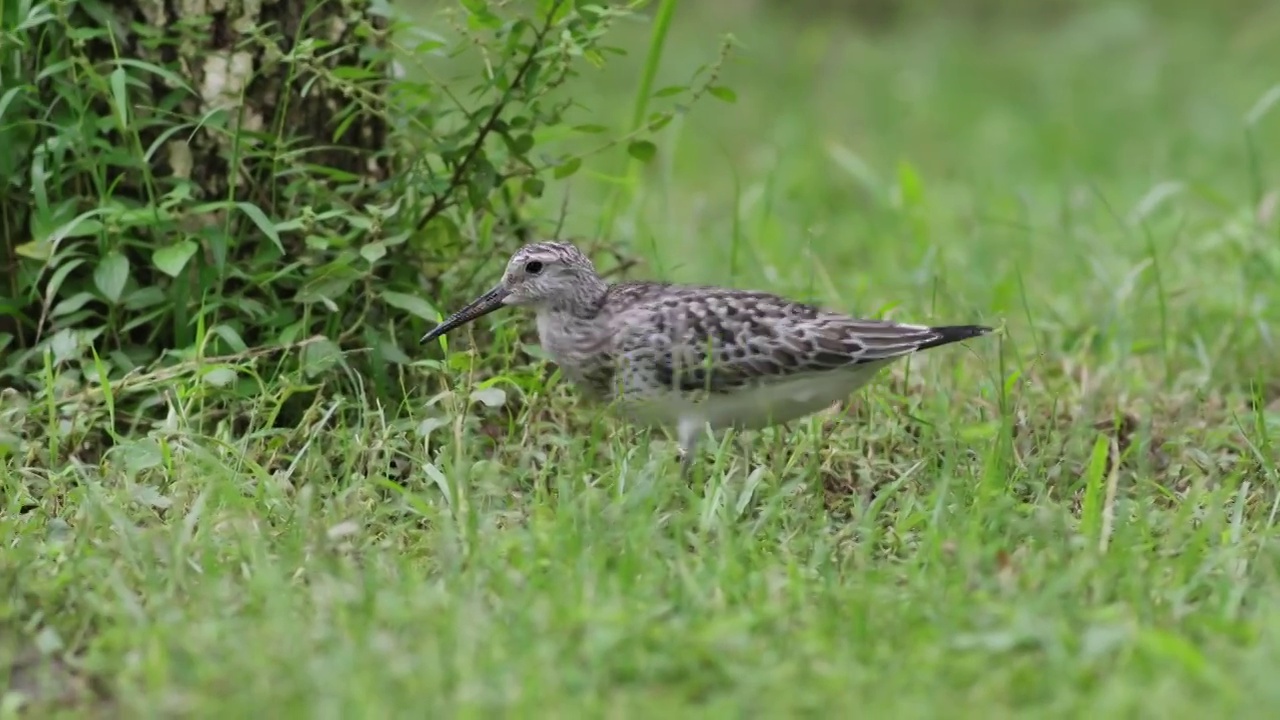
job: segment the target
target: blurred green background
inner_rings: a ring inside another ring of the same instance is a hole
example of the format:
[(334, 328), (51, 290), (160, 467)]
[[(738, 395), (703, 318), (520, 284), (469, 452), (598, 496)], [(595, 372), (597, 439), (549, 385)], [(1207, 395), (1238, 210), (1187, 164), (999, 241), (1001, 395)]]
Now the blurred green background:
[[(588, 161), (588, 170), (553, 188), (542, 209), (552, 218), (569, 192), (567, 232), (576, 237), (620, 241), (645, 256), (651, 267), (636, 272), (678, 280), (761, 286), (869, 314), (898, 305), (897, 316), (945, 322), (1007, 321), (1023, 350), (1088, 343), (1103, 357), (1153, 354), (1159, 366), (1231, 383), (1270, 365), (1249, 354), (1271, 346), (1266, 329), (1279, 315), (1269, 298), (1280, 264), (1271, 204), (1280, 116), (1268, 111), (1280, 79), (1280, 4), (1262, 2), (889, 2), (728, 2), (678, 3), (654, 87), (687, 82), (692, 68), (715, 60), (722, 34), (737, 40), (720, 74), (738, 100), (730, 105), (708, 96), (659, 134), (656, 160), (627, 178), (621, 148)], [(627, 127), (652, 25), (631, 21), (610, 39), (629, 53), (566, 89), (584, 106), (576, 121)], [(432, 24), (431, 7), (422, 7), (423, 23)]]

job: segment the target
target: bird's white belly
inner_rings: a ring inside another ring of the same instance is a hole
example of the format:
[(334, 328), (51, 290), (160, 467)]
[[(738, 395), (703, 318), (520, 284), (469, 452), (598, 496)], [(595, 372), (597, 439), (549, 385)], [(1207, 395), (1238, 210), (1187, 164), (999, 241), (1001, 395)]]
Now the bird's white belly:
[(649, 425), (677, 426), (682, 420), (696, 418), (711, 425), (714, 430), (732, 427), (739, 429), (757, 429), (771, 425), (784, 423), (819, 411), (847, 397), (865, 385), (875, 373), (875, 369), (860, 369), (852, 371), (817, 374), (797, 377), (728, 394), (712, 395), (695, 401), (688, 396), (673, 392), (656, 393), (619, 401), (617, 410), (631, 421)]

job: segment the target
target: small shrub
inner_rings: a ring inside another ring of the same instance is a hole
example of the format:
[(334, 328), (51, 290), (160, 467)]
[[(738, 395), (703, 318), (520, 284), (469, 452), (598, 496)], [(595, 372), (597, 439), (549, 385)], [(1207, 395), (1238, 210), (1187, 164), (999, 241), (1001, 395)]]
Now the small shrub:
[[(204, 393), (255, 393), (262, 386), (235, 363), (273, 359), (262, 375), (294, 370), (314, 379), (340, 365), (358, 370), (380, 394), (392, 395), (418, 335), (439, 316), (433, 299), (450, 301), (473, 290), (477, 268), (516, 243), (529, 202), (582, 165), (582, 155), (540, 142), (547, 130), (561, 126), (600, 135), (585, 103), (571, 101), (563, 86), (585, 64), (601, 64), (618, 51), (605, 44), (613, 24), (635, 10), (558, 0), (504, 5), (467, 0), (437, 16), (449, 30), (432, 34), (388, 14), (382, 3), (294, 0), (263, 4), (252, 17), (231, 17), (223, 10), (200, 16), (167, 17), (159, 4), (53, 0), (3, 5), (0, 108), (0, 225), (3, 229), (0, 301), (0, 384), (36, 395), (54, 392), (49, 379), (57, 377), (59, 402), (85, 401), (101, 410), (108, 384), (127, 395), (113, 402), (142, 412), (162, 406), (167, 385), (149, 379), (187, 377)], [(632, 132), (598, 136), (595, 151), (622, 144), (645, 151), (647, 135), (701, 95), (706, 86), (665, 93), (660, 108)], [(202, 369), (211, 364), (234, 368), (211, 384)]]

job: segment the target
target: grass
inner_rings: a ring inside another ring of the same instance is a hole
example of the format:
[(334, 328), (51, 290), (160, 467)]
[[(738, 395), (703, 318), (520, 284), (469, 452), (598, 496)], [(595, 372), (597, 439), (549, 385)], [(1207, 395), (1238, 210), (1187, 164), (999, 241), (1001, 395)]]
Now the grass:
[[(703, 103), (661, 132), (655, 162), (619, 173), (619, 156), (600, 158), (570, 181), (569, 233), (618, 242), (644, 260), (633, 274), (770, 289), (857, 312), (939, 323), (997, 323), (1004, 332), (898, 366), (841, 411), (713, 447), (705, 483), (680, 483), (669, 445), (580, 407), (553, 369), (516, 360), (518, 314), (496, 316), (493, 346), (424, 350), (423, 372), (451, 388), (398, 415), (365, 398), (359, 378), (326, 388), (299, 428), (273, 429), (271, 417), (306, 378), (265, 378), (255, 404), (204, 436), (190, 430), (211, 365), (170, 376), (171, 420), (163, 431), (123, 438), (102, 459), (61, 443), (76, 420), (44, 407), (2, 406), (0, 423), (39, 422), (57, 470), (3, 464), (0, 573), (14, 602), (4, 620), (25, 639), (0, 639), (0, 652), (84, 650), (47, 673), (102, 715), (227, 716), (271, 707), (283, 717), (518, 716), (781, 716), (851, 709), (876, 717), (1204, 717), (1280, 711), (1280, 551), (1276, 550), (1278, 390), (1274, 330), (1280, 323), (1276, 164), (1280, 117), (1257, 104), (1279, 81), (1275, 10), (1234, 23), (1144, 10), (1141, 4), (1101, 3), (1050, 28), (929, 22), (874, 37), (835, 21), (774, 17), (733, 7), (676, 10), (661, 51), (648, 57), (657, 88), (716, 56), (715, 32), (732, 31), (742, 46), (723, 70), (736, 104)], [(634, 55), (574, 89), (604, 121), (630, 126), (650, 28), (622, 37)], [(502, 375), (472, 375), (480, 354), (511, 356)], [(33, 688), (37, 662), (14, 664), (13, 687)]]

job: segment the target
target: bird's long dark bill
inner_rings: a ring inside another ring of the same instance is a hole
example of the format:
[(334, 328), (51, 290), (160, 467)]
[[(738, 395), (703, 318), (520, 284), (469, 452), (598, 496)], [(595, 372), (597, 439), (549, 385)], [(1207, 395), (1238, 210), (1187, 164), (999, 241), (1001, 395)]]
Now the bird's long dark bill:
[(447, 333), (456, 328), (473, 321), (497, 310), (503, 306), (503, 301), (509, 293), (503, 286), (497, 286), (441, 322), (438, 326), (422, 337), (421, 342), (425, 344)]

